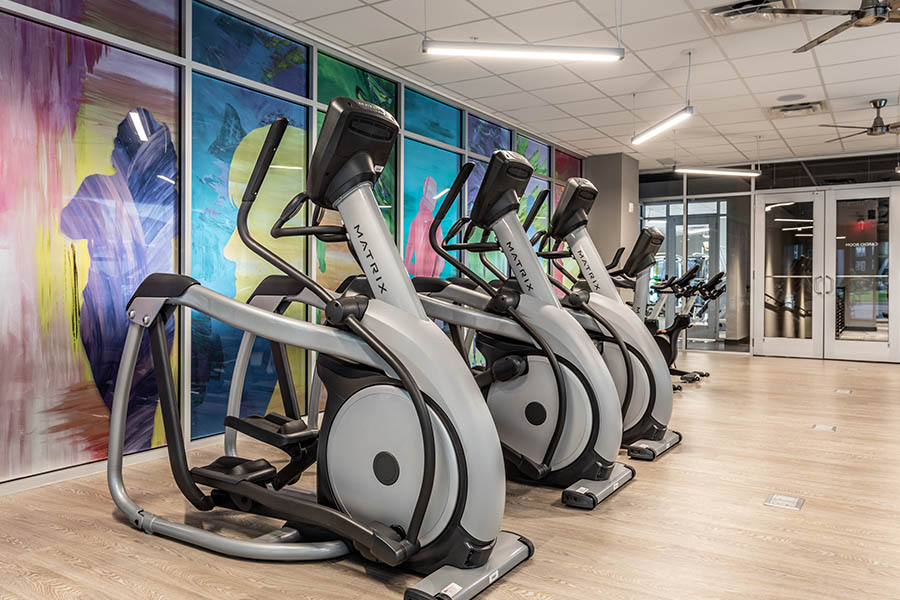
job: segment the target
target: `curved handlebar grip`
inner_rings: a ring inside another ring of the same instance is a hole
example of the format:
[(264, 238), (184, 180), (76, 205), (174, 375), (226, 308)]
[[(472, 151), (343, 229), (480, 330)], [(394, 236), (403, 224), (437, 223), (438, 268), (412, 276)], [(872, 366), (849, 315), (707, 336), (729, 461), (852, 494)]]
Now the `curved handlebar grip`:
[(615, 269), (620, 261), (625, 249), (624, 247), (619, 247), (616, 251), (613, 258), (610, 263), (605, 266), (608, 271)]
[(725, 276), (725, 272), (720, 272), (708, 280), (704, 287), (707, 289), (711, 290), (716, 287), (723, 278)]
[(674, 283), (679, 286), (683, 286), (688, 284), (696, 275), (700, 269), (700, 265), (696, 264), (692, 267), (678, 279)]
[(527, 232), (530, 228), (536, 218), (539, 211), (548, 196), (550, 191), (548, 188), (540, 192), (533, 206), (527, 215), (525, 220), (523, 223), (523, 229)]
[(253, 202), (256, 198), (280, 143), (288, 126), (288, 119), (284, 117), (279, 117), (271, 125), (259, 154), (247, 186), (242, 198), (242, 202)]
[(439, 224), (446, 216), (451, 206), (461, 191), (463, 185), (468, 178), (475, 165), (473, 162), (468, 162), (463, 165), (458, 174), (439, 209), (434, 219), (433, 223)]

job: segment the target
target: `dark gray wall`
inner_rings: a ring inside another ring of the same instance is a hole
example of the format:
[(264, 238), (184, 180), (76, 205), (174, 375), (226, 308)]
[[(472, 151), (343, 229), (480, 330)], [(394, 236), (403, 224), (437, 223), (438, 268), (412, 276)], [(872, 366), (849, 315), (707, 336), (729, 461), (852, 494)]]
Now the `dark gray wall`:
[(619, 154), (600, 155), (587, 157), (583, 162), (583, 176), (592, 182), (598, 189), (598, 196), (589, 216), (588, 231), (603, 258), (609, 260), (620, 246), (629, 251), (637, 238), (639, 228), (638, 191), (639, 178), (638, 161), (625, 154)]

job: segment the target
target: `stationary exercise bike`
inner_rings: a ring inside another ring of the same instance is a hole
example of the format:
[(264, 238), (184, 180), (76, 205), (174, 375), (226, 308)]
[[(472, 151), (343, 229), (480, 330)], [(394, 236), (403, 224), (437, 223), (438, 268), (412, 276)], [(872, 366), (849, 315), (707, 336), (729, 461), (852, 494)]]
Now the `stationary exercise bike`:
[[(310, 167), (306, 194), (289, 202), (277, 224), (285, 235), (347, 236), (374, 291), (373, 298), (335, 296), (254, 239), (247, 226), (248, 215), (288, 123), (284, 118), (273, 122), (243, 197), (238, 216), (238, 233), (247, 246), (288, 276), (269, 280), (267, 292), (285, 293), (298, 301), (312, 300), (325, 305), (326, 325), (304, 322), (220, 295), (186, 276), (156, 273), (144, 280), (128, 304), (129, 327), (118, 375), (110, 421), (108, 480), (113, 501), (135, 527), (234, 557), (286, 561), (322, 560), (342, 556), (354, 549), (366, 559), (428, 575), (404, 593), (406, 600), (471, 599), (532, 554), (532, 544), (520, 536), (500, 531), (505, 491), (501, 448), (490, 415), (464, 361), (440, 329), (424, 313), (375, 201), (372, 184), (391, 153), (399, 127), (391, 115), (374, 105), (341, 97), (330, 104)], [(230, 427), (258, 439), (288, 448), (290, 470), (278, 470), (265, 459), (249, 459), (227, 453), (207, 466), (188, 467), (164, 326), (179, 306), (185, 306), (277, 344), (304, 347), (318, 352), (317, 370), (329, 395), (321, 428), (311, 427), (296, 414), (227, 420)], [(282, 520), (286, 525), (258, 538), (239, 539), (159, 517), (138, 506), (125, 490), (122, 469), (126, 413), (136, 358), (145, 332), (150, 340), (172, 473), (182, 494), (201, 512), (220, 507)], [(318, 206), (336, 209), (341, 215), (344, 227), (284, 228), (307, 198)], [(316, 493), (290, 485), (314, 459), (318, 462)]]

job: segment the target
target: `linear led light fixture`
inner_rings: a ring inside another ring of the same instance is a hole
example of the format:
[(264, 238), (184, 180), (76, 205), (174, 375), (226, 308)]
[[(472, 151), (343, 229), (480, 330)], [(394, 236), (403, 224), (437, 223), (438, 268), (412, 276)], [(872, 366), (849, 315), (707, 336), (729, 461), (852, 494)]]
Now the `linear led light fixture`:
[(741, 169), (716, 168), (694, 167), (675, 167), (674, 172), (682, 174), (703, 175), (741, 177), (757, 177), (761, 175), (761, 172), (757, 170)]
[(471, 42), (445, 42), (426, 39), (422, 45), (422, 52), (428, 54), (455, 56), (497, 58), (540, 59), (570, 61), (616, 62), (624, 59), (624, 48), (600, 48), (565, 46), (521, 44), (510, 44)]
[(782, 228), (782, 231), (799, 231), (812, 229), (815, 227), (811, 225), (809, 226), (802, 226), (796, 227)]
[(814, 222), (814, 219), (791, 218), (775, 218), (773, 222)]
[(631, 141), (631, 145), (638, 145), (674, 127), (692, 116), (694, 112), (693, 106), (688, 105), (680, 110), (633, 137)]
[(797, 234), (793, 234), (797, 237), (814, 237), (814, 234), (806, 233), (795, 233)]
[(782, 203), (777, 203), (771, 204), (766, 206), (765, 211), (768, 212), (775, 208), (793, 205), (796, 203), (794, 202), (780, 202)]

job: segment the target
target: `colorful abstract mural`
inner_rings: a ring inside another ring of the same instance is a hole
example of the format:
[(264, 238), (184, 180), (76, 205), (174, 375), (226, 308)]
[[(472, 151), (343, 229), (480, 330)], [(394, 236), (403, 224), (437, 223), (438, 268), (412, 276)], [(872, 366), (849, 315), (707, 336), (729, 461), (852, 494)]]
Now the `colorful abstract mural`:
[(550, 147), (546, 145), (531, 139), (521, 134), (517, 134), (516, 152), (524, 156), (531, 164), (534, 170), (534, 174), (549, 177), (550, 161)]
[[(320, 52), (317, 56), (317, 97), (319, 102), (327, 105), (333, 98), (342, 96), (355, 98), (379, 105), (396, 116), (398, 100), (398, 85), (393, 82)], [(347, 277), (362, 272), (345, 243), (324, 243), (316, 240), (316, 279), (329, 289), (334, 289)], [(396, 146), (375, 185), (375, 195), (390, 231), (396, 233), (397, 148)], [(335, 213), (327, 213), (323, 223), (341, 225), (340, 217)], [(319, 111), (317, 118), (319, 128), (325, 114)]]
[[(534, 177), (532, 177), (521, 199), (518, 214), (520, 221), (524, 222), (528, 214), (542, 191), (548, 190), (550, 186), (550, 182)], [(532, 237), (539, 231), (546, 231), (549, 224), (550, 204), (552, 199), (548, 197), (541, 206), (531, 226), (527, 231), (528, 238)], [(548, 261), (545, 259), (540, 259), (542, 263), (546, 265)]]
[(555, 157), (554, 166), (554, 176), (556, 180), (565, 181), (573, 177), (581, 177), (582, 161), (578, 158), (556, 148), (554, 153)]
[(72, 21), (174, 54), (180, 54), (180, 0), (13, 0), (13, 1)]
[[(0, 65), (0, 145), (5, 148), (0, 165), (0, 285), (14, 302), (0, 303), (0, 413), (0, 481), (105, 458), (112, 390), (128, 324), (124, 306), (143, 277), (155, 271), (171, 272), (176, 269), (177, 225), (178, 72), (176, 68), (0, 12), (0, 39), (4, 39), (4, 55)], [(129, 409), (125, 443), (127, 451), (141, 450), (165, 441), (155, 419), (158, 402), (146, 344), (138, 360)]]
[(451, 106), (410, 89), (406, 87), (404, 97), (404, 126), (406, 130), (447, 144), (456, 147), (460, 147), (462, 143), (462, 111)]
[[(577, 262), (574, 258), (567, 258), (562, 260), (563, 267), (571, 274), (578, 276), (580, 272)], [(555, 211), (562, 196), (565, 186), (557, 183), (553, 187), (553, 210)], [(562, 273), (555, 266), (551, 266), (553, 277), (569, 286), (572, 285), (570, 281), (566, 279)], [(557, 289), (557, 294), (562, 296), (562, 292)], [(557, 149), (557, 155), (560, 153)]]
[(469, 114), (467, 135), (469, 152), (489, 157), (497, 150), (509, 150), (511, 145), (511, 133), (509, 129), (502, 127), (491, 122)]
[[(429, 232), (435, 213), (449, 190), (460, 169), (461, 155), (407, 138), (404, 141), (405, 168), (403, 191), (404, 239), (404, 263), (411, 276), (452, 277), (457, 271), (434, 251), (429, 240)], [(437, 235), (438, 242), (443, 241), (443, 235), (458, 218), (460, 201), (457, 201), (440, 224)]]
[(301, 96), (308, 96), (308, 47), (200, 2), (194, 1), (192, 24), (192, 52), (194, 60), (212, 67)]
[[(236, 218), (241, 197), (271, 122), (279, 116), (288, 117), (290, 124), (250, 214), (250, 230), (258, 240), (293, 264), (305, 268), (306, 246), (302, 238), (272, 239), (268, 232), (287, 202), (306, 187), (308, 109), (304, 107), (200, 74), (194, 74), (193, 79), (191, 269), (192, 276), (211, 289), (244, 302), (263, 278), (279, 272), (243, 246), (236, 230)], [(192, 438), (221, 433), (234, 362), (243, 332), (194, 311), (192, 315), (191, 418)], [(257, 339), (244, 388), (243, 414), (257, 414), (281, 409), (281, 396), (268, 342)], [(289, 354), (299, 400), (305, 397), (305, 356), (302, 350), (291, 347)], [(306, 318), (303, 305), (293, 305), (286, 314), (299, 318)], [(295, 217), (294, 223), (304, 222), (305, 213)]]

